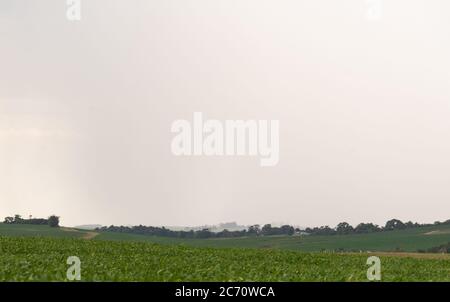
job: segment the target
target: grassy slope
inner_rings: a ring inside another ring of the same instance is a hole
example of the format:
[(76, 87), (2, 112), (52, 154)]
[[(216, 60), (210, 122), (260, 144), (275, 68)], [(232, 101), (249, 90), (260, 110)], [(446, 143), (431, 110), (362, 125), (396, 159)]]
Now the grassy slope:
[[(181, 244), (198, 247), (235, 247), (258, 248), (275, 248), (304, 251), (308, 252), (326, 250), (336, 250), (340, 249), (349, 250), (380, 251), (393, 251), (397, 249), (404, 251), (414, 252), (420, 249), (425, 249), (440, 245), (445, 243), (450, 242), (450, 226), (440, 226), (436, 227), (428, 227), (397, 231), (368, 234), (336, 236), (305, 236), (301, 237), (291, 236), (276, 236), (253, 238), (200, 239), (182, 239), (162, 237), (156, 237), (130, 234), (114, 233), (101, 233), (95, 239), (102, 240), (131, 241), (143, 241), (164, 244)], [(443, 231), (440, 234), (428, 235), (425, 234), (435, 230)]]
[[(165, 246), (140, 242), (113, 242), (59, 238), (13, 238), (0, 236), (0, 281), (8, 280), (25, 281), (33, 280), (48, 281), (64, 281), (68, 266), (66, 262), (68, 256), (76, 255), (81, 259), (82, 281), (366, 281), (367, 255), (312, 253), (301, 253), (283, 250), (195, 248), (183, 246)], [(382, 281), (450, 281), (450, 258), (446, 255), (436, 259), (417, 259), (409, 257), (400, 257), (389, 255), (380, 255), (382, 262)]]
[(52, 228), (48, 226), (44, 225), (13, 225), (0, 223), (0, 236), (28, 237), (46, 237), (69, 238), (80, 238), (86, 235), (86, 231), (80, 231), (62, 228)]

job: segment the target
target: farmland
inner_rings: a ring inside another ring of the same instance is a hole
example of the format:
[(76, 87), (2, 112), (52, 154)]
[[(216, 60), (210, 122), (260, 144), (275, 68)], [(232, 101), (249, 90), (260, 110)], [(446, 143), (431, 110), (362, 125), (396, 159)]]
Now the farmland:
[[(70, 238), (0, 237), (0, 280), (17, 281), (65, 281), (67, 268), (66, 259), (70, 256), (76, 255), (81, 259), (82, 281), (366, 281), (367, 254), (311, 253), (300, 253), (296, 251), (231, 248), (201, 248), (173, 245), (169, 246), (143, 242), (116, 242), (97, 240), (85, 240)], [(420, 259), (412, 256), (381, 254), (382, 266), (382, 277), (384, 281), (450, 281), (450, 258), (445, 255), (440, 255)]]
[(51, 228), (47, 226), (19, 225), (0, 224), (0, 235), (9, 236), (76, 238), (110, 241), (145, 242), (166, 245), (182, 245), (196, 247), (227, 248), (283, 249), (306, 252), (337, 251), (355, 252), (364, 251), (379, 251), (390, 252), (394, 251), (413, 252), (424, 250), (450, 242), (450, 226), (436, 226), (415, 228), (403, 230), (368, 234), (361, 234), (326, 236), (275, 236), (253, 237), (227, 238), (199, 239), (185, 239), (110, 232), (92, 232), (67, 228)]
[(46, 225), (7, 224), (0, 223), (0, 236), (23, 237), (41, 237), (72, 238), (79, 238), (86, 234), (86, 232), (78, 231), (72, 229), (64, 228), (52, 228)]
[(330, 251), (397, 251), (416, 252), (421, 249), (425, 250), (429, 248), (450, 242), (450, 226), (432, 226), (395, 231), (366, 234), (341, 235), (329, 236), (275, 236), (253, 237), (227, 238), (199, 239), (184, 239), (148, 236), (123, 233), (100, 233), (95, 239), (102, 240), (129, 241), (140, 241), (151, 242), (161, 244), (180, 244), (197, 247), (204, 247), (233, 248), (238, 247), (272, 249), (283, 249), (307, 252)]
[(65, 228), (51, 228), (47, 226), (17, 225), (0, 224), (0, 281), (66, 281), (67, 262), (68, 256), (77, 256), (81, 259), (82, 281), (367, 281), (366, 274), (367, 269), (366, 260), (371, 255), (380, 256), (382, 263), (382, 281), (450, 281), (450, 256), (441, 254), (422, 254), (412, 253), (420, 249), (427, 249), (450, 241), (450, 228), (445, 226), (427, 227), (371, 234), (336, 236), (276, 236), (210, 239), (182, 239), (139, 235), (122, 233), (94, 232)]

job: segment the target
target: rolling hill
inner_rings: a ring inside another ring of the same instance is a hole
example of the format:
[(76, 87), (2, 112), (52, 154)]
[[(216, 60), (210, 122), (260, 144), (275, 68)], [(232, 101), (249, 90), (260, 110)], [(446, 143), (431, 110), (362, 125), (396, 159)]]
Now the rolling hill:
[(368, 251), (379, 251), (390, 252), (394, 251), (415, 252), (419, 250), (424, 250), (450, 242), (450, 226), (437, 226), (414, 228), (404, 230), (366, 234), (361, 234), (326, 236), (276, 236), (204, 239), (185, 239), (165, 237), (158, 237), (125, 233), (103, 232), (92, 231), (69, 228), (51, 228), (47, 226), (0, 224), (0, 236), (75, 238), (109, 241), (135, 241), (156, 243), (166, 245), (183, 245), (195, 247), (236, 248), (286, 249), (307, 252), (332, 251), (345, 251), (349, 252)]
[[(409, 252), (434, 247), (450, 241), (450, 227), (430, 227), (362, 235), (330, 236), (272, 236), (251, 238), (203, 239), (181, 239), (128, 234), (88, 231), (70, 228), (52, 228), (45, 226), (0, 224), (0, 281), (67, 281), (66, 272), (68, 268), (67, 261), (69, 256), (78, 256), (82, 263), (81, 281), (366, 281), (367, 261), (368, 257), (374, 255), (382, 259), (382, 281), (450, 281), (450, 255), (391, 252), (401, 250)], [(351, 253), (358, 250), (367, 252)]]
[(329, 236), (275, 236), (253, 237), (227, 238), (197, 239), (184, 239), (164, 237), (157, 237), (124, 233), (102, 232), (95, 239), (100, 240), (127, 241), (142, 241), (163, 244), (180, 244), (197, 247), (217, 247), (221, 248), (225, 247), (230, 248), (242, 247), (249, 248), (282, 249), (302, 251), (307, 252), (330, 251), (384, 251), (388, 252), (395, 251), (415, 252), (444, 244), (450, 242), (450, 226), (431, 226), (395, 231), (366, 234), (339, 235)]
[(70, 228), (63, 227), (57, 228), (52, 228), (46, 225), (38, 225), (16, 224), (8, 224), (0, 223), (0, 236), (15, 237), (42, 237), (65, 238), (71, 238), (90, 239), (94, 238), (98, 234), (93, 232), (85, 230)]

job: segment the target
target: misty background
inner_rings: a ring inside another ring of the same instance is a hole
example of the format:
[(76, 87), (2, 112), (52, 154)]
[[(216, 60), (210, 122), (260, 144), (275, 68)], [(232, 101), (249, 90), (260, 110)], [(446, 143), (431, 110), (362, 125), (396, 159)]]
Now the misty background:
[[(305, 226), (334, 225), (341, 221), (382, 223), (391, 218), (424, 222), (449, 219), (450, 201), (450, 2), (443, 0), (383, 0), (380, 17), (370, 18), (366, 0), (281, 0), (82, 0), (82, 21), (72, 22), (66, 20), (66, 1), (0, 0), (0, 217), (16, 214), (38, 216), (61, 215), (63, 225), (87, 224), (202, 225), (230, 221), (246, 224), (279, 222)], [(177, 157), (171, 154), (171, 123), (177, 119), (192, 120), (193, 111), (201, 111), (206, 119), (280, 120), (280, 161), (276, 167), (260, 167), (258, 157)]]

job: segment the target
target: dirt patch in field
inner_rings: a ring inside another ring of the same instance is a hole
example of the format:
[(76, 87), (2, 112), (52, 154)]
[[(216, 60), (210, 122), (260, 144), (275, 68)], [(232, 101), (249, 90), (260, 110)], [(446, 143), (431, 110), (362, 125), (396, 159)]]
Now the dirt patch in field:
[(432, 231), (425, 233), (423, 234), (425, 235), (435, 235), (450, 234), (450, 230), (434, 230), (436, 231)]
[(82, 234), (81, 238), (84, 239), (89, 240), (94, 238), (99, 235), (99, 233), (90, 231), (82, 231), (75, 229), (63, 227), (60, 229), (67, 232), (80, 233)]
[(367, 253), (368, 255), (373, 256), (377, 256), (400, 257), (407, 258), (405, 257), (420, 259), (443, 259), (450, 260), (450, 254), (441, 254), (435, 253), (437, 254), (431, 253), (418, 253), (398, 252), (380, 252), (378, 253), (375, 252), (371, 253)]
[(90, 232), (86, 232), (86, 234), (81, 238), (89, 240), (94, 238), (99, 235), (99, 233), (88, 231)]

